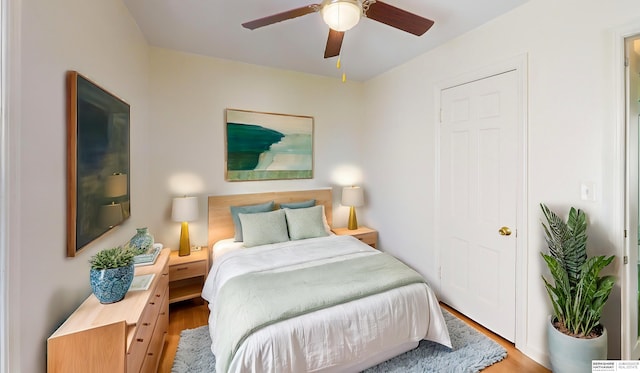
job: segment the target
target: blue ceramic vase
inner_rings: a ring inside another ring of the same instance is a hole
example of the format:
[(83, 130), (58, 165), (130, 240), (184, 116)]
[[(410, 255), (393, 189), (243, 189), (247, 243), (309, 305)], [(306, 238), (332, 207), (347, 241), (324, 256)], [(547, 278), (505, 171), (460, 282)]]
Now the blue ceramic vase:
[(144, 227), (145, 228), (137, 228), (137, 233), (131, 238), (129, 242), (129, 246), (136, 252), (136, 255), (143, 254), (153, 247), (154, 241), (154, 237), (148, 232), (148, 228)]
[(130, 266), (110, 269), (90, 269), (90, 284), (93, 292), (96, 297), (101, 303), (106, 304), (118, 302), (124, 298), (133, 280), (135, 268), (133, 262)]

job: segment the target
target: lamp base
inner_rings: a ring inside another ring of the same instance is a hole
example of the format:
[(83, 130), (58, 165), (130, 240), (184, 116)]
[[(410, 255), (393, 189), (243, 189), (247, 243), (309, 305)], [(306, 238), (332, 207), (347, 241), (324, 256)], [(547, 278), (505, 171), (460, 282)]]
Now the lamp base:
[(190, 243), (189, 239), (188, 222), (182, 222), (181, 229), (180, 241), (179, 250), (179, 256), (186, 256), (190, 255)]
[(358, 225), (356, 216), (355, 207), (351, 205), (350, 210), (348, 223), (348, 227), (346, 227), (350, 230), (354, 230), (358, 229)]

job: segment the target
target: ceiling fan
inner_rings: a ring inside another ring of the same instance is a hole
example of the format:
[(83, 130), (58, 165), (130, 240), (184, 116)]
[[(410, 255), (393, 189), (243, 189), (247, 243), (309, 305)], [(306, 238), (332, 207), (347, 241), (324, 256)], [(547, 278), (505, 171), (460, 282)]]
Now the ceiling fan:
[(242, 26), (252, 30), (269, 25), (313, 13), (320, 12), (325, 22), (330, 28), (324, 55), (325, 58), (339, 56), (345, 31), (349, 30), (357, 24), (362, 16), (374, 20), (415, 35), (420, 36), (430, 29), (434, 22), (430, 20), (377, 0), (324, 0), (319, 4), (313, 4), (243, 23)]

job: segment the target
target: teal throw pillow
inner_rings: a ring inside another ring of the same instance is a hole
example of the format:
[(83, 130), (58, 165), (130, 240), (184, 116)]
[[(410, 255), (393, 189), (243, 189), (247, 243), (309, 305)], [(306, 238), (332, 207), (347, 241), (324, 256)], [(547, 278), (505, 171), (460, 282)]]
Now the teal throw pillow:
[(315, 206), (316, 202), (315, 198), (307, 201), (298, 202), (286, 203), (281, 203), (280, 206), (281, 209), (288, 208), (292, 209), (305, 208), (311, 207)]

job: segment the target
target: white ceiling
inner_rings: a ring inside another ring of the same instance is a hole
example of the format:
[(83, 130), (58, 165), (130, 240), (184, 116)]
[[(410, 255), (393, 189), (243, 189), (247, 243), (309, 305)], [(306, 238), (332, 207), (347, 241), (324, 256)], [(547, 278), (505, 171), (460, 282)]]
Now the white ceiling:
[[(254, 30), (247, 30), (240, 25), (244, 22), (319, 2), (312, 0), (123, 0), (151, 45), (169, 49), (260, 65), (339, 78), (343, 72), (336, 69), (336, 57), (324, 60), (323, 56), (329, 29), (323, 22), (319, 13), (314, 13)], [(386, 3), (435, 21), (434, 26), (422, 36), (418, 37), (364, 17), (357, 26), (346, 32), (342, 46), (342, 67), (349, 80), (364, 81), (405, 62), (524, 3), (529, 0), (385, 0)]]

